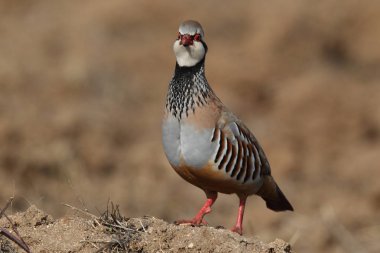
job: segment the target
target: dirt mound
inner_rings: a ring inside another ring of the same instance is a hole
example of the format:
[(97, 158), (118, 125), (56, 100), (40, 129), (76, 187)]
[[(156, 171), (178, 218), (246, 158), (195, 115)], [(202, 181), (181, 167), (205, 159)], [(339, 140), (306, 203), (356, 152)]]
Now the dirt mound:
[[(19, 233), (30, 248), (32, 252), (118, 252), (122, 251), (133, 252), (258, 252), (262, 253), (291, 252), (290, 244), (278, 239), (270, 243), (265, 243), (254, 237), (244, 237), (225, 229), (218, 229), (204, 226), (196, 227), (170, 224), (154, 217), (126, 218), (110, 213), (97, 218), (89, 214), (84, 216), (78, 213), (74, 213), (59, 219), (54, 220), (51, 216), (33, 206), (26, 211), (18, 213), (11, 217)], [(0, 252), (23, 252), (16, 246), (3, 238), (0, 241)], [(10, 225), (4, 218), (0, 220), (0, 226), (10, 230)]]

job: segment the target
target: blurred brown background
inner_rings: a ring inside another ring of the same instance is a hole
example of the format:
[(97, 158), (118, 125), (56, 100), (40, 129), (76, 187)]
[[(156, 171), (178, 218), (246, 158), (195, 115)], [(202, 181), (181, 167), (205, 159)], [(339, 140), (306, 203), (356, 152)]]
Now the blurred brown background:
[[(118, 204), (125, 216), (152, 215), (169, 221), (193, 216), (205, 200), (203, 192), (185, 182), (170, 168), (162, 149), (160, 127), (167, 86), (174, 69), (175, 60), (172, 49), (179, 23), (190, 18), (201, 22), (205, 30), (209, 51), (206, 62), (208, 79), (215, 91), (228, 107), (243, 119), (259, 139), (269, 158), (275, 178), (296, 209), (295, 213), (275, 213), (266, 209), (263, 201), (255, 196), (249, 199), (244, 222), (246, 235), (254, 235), (268, 241), (278, 237), (291, 242), (297, 252), (380, 252), (380, 169), (380, 1), (254, 1), (250, 2), (228, 1), (6, 1), (0, 3), (0, 204), (15, 195), (13, 210), (24, 210), (31, 202), (57, 218), (67, 212), (62, 203), (88, 208), (91, 212), (104, 211), (108, 198)], [(237, 212), (238, 201), (236, 196), (221, 195), (207, 219), (211, 225), (233, 226)]]

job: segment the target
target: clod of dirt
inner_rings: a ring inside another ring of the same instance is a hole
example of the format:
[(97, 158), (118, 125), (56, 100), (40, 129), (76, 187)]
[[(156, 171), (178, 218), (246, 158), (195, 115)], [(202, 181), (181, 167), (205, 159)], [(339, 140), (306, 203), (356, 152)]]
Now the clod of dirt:
[[(203, 226), (197, 227), (170, 224), (162, 220), (153, 217), (131, 218), (103, 219), (105, 217), (95, 218), (91, 216), (86, 218), (75, 214), (60, 219), (54, 220), (50, 216), (45, 214), (32, 205), (27, 211), (10, 216), (17, 225), (18, 231), (33, 252), (149, 252), (242, 252), (265, 253), (288, 253), (292, 252), (290, 245), (282, 240), (278, 239), (270, 243), (265, 243), (254, 237), (248, 238), (226, 230)], [(6, 249), (16, 249), (16, 252), (23, 252), (11, 243), (0, 237), (0, 249), (7, 253)], [(0, 227), (9, 228), (8, 223), (3, 217), (0, 221)]]
[(12, 216), (13, 223), (17, 226), (26, 227), (30, 226), (32, 227), (36, 227), (42, 225), (46, 225), (50, 224), (54, 222), (54, 220), (50, 215), (46, 214), (37, 208), (37, 207), (33, 205), (29, 207), (29, 208), (26, 212), (18, 213)]
[(15, 248), (10, 241), (5, 238), (0, 236), (0, 252), (3, 253), (9, 253), (16, 252)]

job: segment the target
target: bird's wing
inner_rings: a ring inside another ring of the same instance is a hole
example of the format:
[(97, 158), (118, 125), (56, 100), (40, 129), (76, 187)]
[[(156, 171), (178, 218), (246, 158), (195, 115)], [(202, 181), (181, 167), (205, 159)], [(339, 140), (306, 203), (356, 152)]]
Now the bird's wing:
[(254, 180), (259, 176), (270, 175), (271, 173), (270, 166), (263, 150), (255, 137), (243, 123), (233, 114), (225, 108), (223, 108), (220, 118), (215, 128), (212, 139), (219, 142), (218, 150), (215, 156), (214, 162), (218, 165), (219, 169), (223, 169), (233, 177), (240, 181), (245, 182), (249, 180)]

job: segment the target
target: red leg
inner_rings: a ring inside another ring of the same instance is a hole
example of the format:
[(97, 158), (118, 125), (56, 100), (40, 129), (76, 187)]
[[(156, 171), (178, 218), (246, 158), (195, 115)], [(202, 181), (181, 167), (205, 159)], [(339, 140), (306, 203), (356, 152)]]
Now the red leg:
[(244, 212), (246, 200), (247, 196), (239, 196), (240, 200), (238, 214), (237, 220), (235, 226), (231, 229), (232, 231), (237, 233), (241, 235), (242, 235), (242, 225)]
[(181, 220), (174, 222), (177, 224), (182, 224), (201, 225), (207, 225), (207, 224), (204, 220), (203, 222), (203, 217), (207, 214), (211, 212), (211, 206), (213, 205), (217, 198), (217, 192), (206, 192), (207, 199), (204, 205), (203, 206), (194, 218), (190, 220)]

